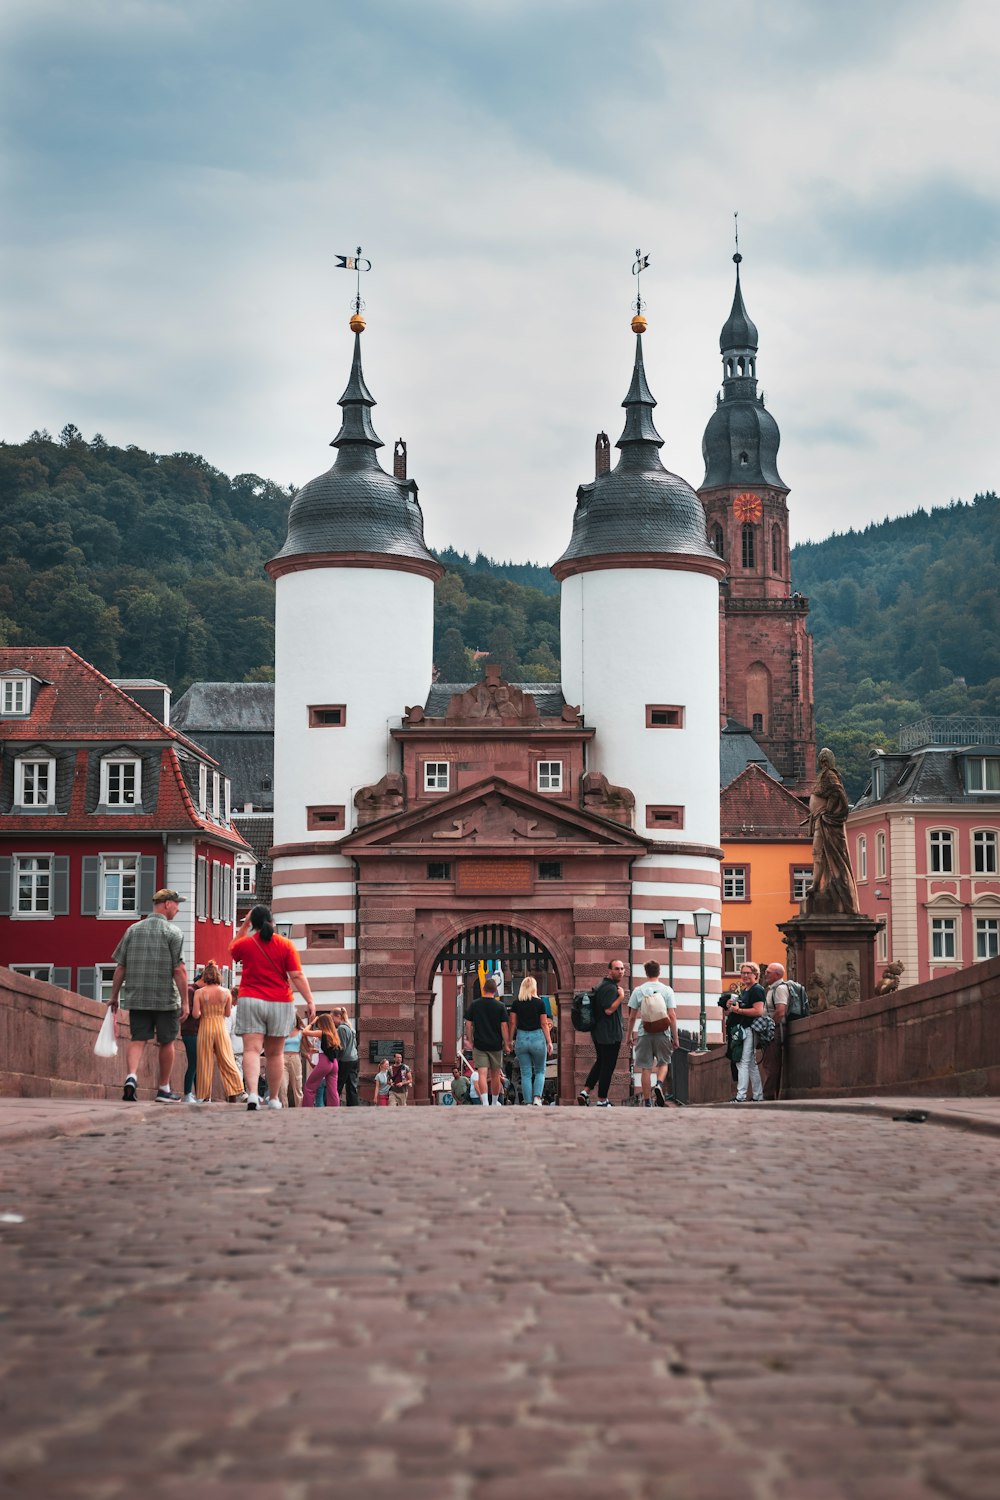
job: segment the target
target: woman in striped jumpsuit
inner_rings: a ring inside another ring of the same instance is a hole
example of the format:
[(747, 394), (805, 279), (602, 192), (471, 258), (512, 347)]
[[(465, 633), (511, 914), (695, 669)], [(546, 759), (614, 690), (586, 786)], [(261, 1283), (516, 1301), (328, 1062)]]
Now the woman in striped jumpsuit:
[(216, 963), (210, 960), (204, 967), (201, 987), (194, 992), (193, 1014), (201, 1019), (198, 1032), (196, 1093), (200, 1102), (208, 1102), (211, 1097), (214, 1061), (218, 1064), (227, 1101), (233, 1102), (245, 1097), (242, 1078), (237, 1070), (226, 1020), (232, 1012), (232, 993), (220, 985), (221, 974)]

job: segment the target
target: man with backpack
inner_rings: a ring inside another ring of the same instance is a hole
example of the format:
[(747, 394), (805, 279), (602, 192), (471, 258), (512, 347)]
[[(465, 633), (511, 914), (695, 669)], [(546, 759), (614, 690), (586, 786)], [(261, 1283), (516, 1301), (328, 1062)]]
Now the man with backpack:
[(784, 1044), (784, 1023), (788, 1019), (809, 1014), (808, 998), (802, 986), (786, 978), (784, 966), (776, 962), (768, 965), (763, 976), (766, 989), (766, 1013), (772, 1017), (775, 1025), (775, 1035), (762, 1051), (760, 1064), (765, 1100), (775, 1100), (780, 1097)]
[(625, 1001), (624, 983), (626, 971), (624, 961), (614, 960), (609, 964), (607, 976), (590, 994), (593, 1018), (591, 1033), (595, 1048), (595, 1061), (577, 1098), (578, 1105), (589, 1106), (590, 1090), (597, 1085), (599, 1107), (611, 1107), (608, 1092), (618, 1057), (624, 1032), (621, 1009)]
[(344, 1098), (344, 1103), (350, 1107), (360, 1106), (360, 1097), (358, 1089), (359, 1057), (356, 1033), (349, 1022), (346, 1008), (338, 1007), (333, 1011), (341, 1046), (339, 1057), (338, 1090)]
[(653, 959), (644, 964), (647, 981), (633, 990), (629, 1000), (626, 1047), (629, 1052), (635, 1035), (634, 1065), (640, 1069), (640, 1081), (643, 1106), (649, 1108), (667, 1103), (664, 1086), (673, 1048), (678, 1046), (677, 1022), (673, 990), (659, 981), (660, 965)]

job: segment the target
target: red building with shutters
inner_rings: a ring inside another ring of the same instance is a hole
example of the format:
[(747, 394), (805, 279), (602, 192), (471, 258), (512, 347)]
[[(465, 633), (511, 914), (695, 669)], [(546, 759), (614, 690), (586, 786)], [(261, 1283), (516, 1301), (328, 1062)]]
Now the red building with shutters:
[(150, 910), (155, 889), (167, 885), (186, 897), (177, 919), (185, 933), (184, 957), (190, 969), (212, 957), (227, 963), (235, 910), (234, 861), (251, 852), (231, 821), (229, 786), (216, 761), (145, 708), (68, 648), (3, 648), (0, 659), (0, 964), (97, 999), (109, 992), (114, 950), (126, 927)]

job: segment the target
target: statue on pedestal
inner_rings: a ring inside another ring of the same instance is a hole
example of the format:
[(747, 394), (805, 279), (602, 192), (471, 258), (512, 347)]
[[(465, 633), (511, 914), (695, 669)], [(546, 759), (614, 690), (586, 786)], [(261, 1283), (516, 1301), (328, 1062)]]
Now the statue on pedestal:
[(846, 834), (846, 820), (849, 809), (848, 798), (832, 751), (824, 747), (818, 756), (818, 774), (809, 796), (809, 822), (813, 843), (813, 878), (805, 896), (805, 914), (810, 915), (856, 914), (860, 911), (857, 891), (849, 859)]

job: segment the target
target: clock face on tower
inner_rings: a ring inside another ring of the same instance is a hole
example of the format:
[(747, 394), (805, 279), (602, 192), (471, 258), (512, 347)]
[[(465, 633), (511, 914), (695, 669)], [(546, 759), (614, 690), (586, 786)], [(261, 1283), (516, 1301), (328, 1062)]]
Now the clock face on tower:
[(736, 519), (741, 522), (759, 523), (763, 513), (763, 507), (761, 497), (751, 492), (744, 492), (737, 495), (733, 502), (733, 512)]

